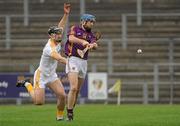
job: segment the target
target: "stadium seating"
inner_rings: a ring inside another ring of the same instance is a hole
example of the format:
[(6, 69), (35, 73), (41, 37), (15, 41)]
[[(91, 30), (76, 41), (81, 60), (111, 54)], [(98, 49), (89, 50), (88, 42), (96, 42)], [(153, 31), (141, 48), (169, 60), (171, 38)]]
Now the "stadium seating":
[[(136, 16), (131, 17), (127, 17), (128, 22), (127, 25), (127, 34), (128, 46), (126, 50), (122, 49), (121, 32), (122, 25), (121, 18), (121, 14), (136, 13), (136, 0), (95, 0), (86, 2), (86, 12), (96, 14), (97, 20), (95, 28), (102, 32), (103, 36), (100, 48), (96, 51), (91, 52), (88, 66), (90, 71), (93, 64), (95, 63), (98, 65), (100, 58), (101, 60), (100, 67), (97, 67), (98, 72), (108, 72), (107, 62), (108, 54), (108, 42), (104, 42), (103, 39), (107, 39), (112, 40), (113, 48), (113, 64), (139, 64), (139, 66), (135, 65), (129, 66), (123, 66), (113, 65), (113, 73), (109, 73), (109, 88), (117, 79), (121, 79), (123, 83), (122, 90), (122, 95), (124, 101), (128, 101), (131, 97), (136, 96), (138, 101), (142, 101), (142, 85), (138, 85), (138, 83), (147, 82), (149, 86), (149, 95), (153, 100), (153, 92), (154, 66), (145, 64), (150, 64), (169, 63), (169, 42), (179, 37), (180, 33), (179, 25), (180, 27), (179, 16), (147, 16), (143, 17), (141, 26), (137, 26), (136, 21)], [(43, 47), (47, 40), (47, 30), (49, 26), (56, 25), (63, 13), (62, 8), (64, 1), (58, 0), (50, 1), (52, 0), (44, 0), (44, 2), (40, 2), (39, 0), (29, 0), (29, 12), (30, 14), (28, 27), (23, 25), (23, 18), (19, 17), (11, 17), (11, 36), (12, 44), (10, 50), (5, 49), (5, 18), (0, 16), (0, 46), (0, 72), (28, 72), (31, 64), (36, 68), (38, 65), (42, 50)], [(143, 0), (143, 13), (180, 13), (180, 5), (178, 0), (168, 1), (170, 0)], [(2, 0), (0, 6), (0, 15), (6, 15), (15, 14), (19, 15), (23, 14), (23, 1), (19, 0)], [(69, 21), (71, 25), (79, 22), (79, 14), (80, 12), (78, 0), (74, 0), (72, 3), (72, 9)], [(158, 81), (170, 83), (169, 66), (160, 66), (159, 70), (161, 73)], [(163, 92), (160, 92), (160, 101), (164, 102), (168, 101), (169, 95), (167, 95), (170, 89), (169, 85), (161, 85), (160, 90)], [(178, 41), (174, 41), (174, 63), (180, 63), (180, 45)], [(174, 79), (177, 83), (180, 81), (179, 77), (180, 73), (179, 65), (174, 70)], [(176, 85), (175, 93), (176, 99), (180, 96), (179, 92), (180, 86)], [(138, 48), (143, 50), (142, 54), (137, 53)], [(64, 70), (63, 67), (58, 67), (58, 71)], [(42, 15), (55, 15), (53, 17), (43, 16)], [(41, 15), (36, 17), (31, 15)], [(128, 85), (133, 82), (136, 84)], [(133, 72), (135, 75), (130, 76)], [(114, 40), (118, 38), (120, 41)], [(3, 66), (9, 66), (8, 68)]]

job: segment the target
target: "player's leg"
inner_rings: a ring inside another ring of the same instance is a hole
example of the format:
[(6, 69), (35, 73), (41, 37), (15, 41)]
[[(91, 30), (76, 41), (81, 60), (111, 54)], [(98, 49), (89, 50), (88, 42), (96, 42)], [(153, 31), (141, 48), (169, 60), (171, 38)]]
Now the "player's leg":
[(85, 59), (84, 61), (78, 62), (79, 69), (78, 80), (78, 84), (77, 88), (76, 97), (74, 104), (74, 108), (75, 107), (78, 97), (80, 91), (85, 79), (87, 71), (87, 62)]
[(78, 97), (79, 93), (84, 82), (84, 78), (82, 78), (78, 77), (78, 85), (76, 94), (76, 98), (74, 103), (74, 107), (75, 107)]
[(45, 102), (45, 88), (35, 88), (34, 90), (34, 94), (33, 101), (35, 105), (43, 105)]
[[(36, 88), (38, 87), (34, 88), (30, 82), (26, 80), (20, 81), (17, 82), (17, 85), (21, 85), (19, 84), (24, 85), (25, 89), (26, 88), (32, 99), (34, 104), (36, 105), (40, 105), (44, 104), (44, 101), (45, 97), (44, 99), (45, 93), (44, 88)], [(18, 87), (20, 86), (16, 86)]]
[(46, 79), (40, 71), (38, 68), (35, 72), (34, 77), (34, 97), (32, 97), (35, 105), (43, 105), (45, 101), (45, 84), (46, 82), (45, 81)]
[(36, 70), (34, 76), (34, 80), (35, 84), (34, 82), (34, 88), (32, 85), (30, 81), (30, 79), (21, 80), (16, 83), (16, 86), (19, 87), (25, 87), (30, 95), (32, 99), (34, 104), (36, 105), (40, 105), (44, 104), (45, 99), (44, 95), (45, 97), (45, 90), (46, 89), (42, 88), (39, 87), (40, 73), (38, 70)]
[(20, 80), (17, 81), (16, 86), (17, 87), (25, 87), (32, 98), (33, 96), (34, 98), (34, 89), (31, 83), (29, 77), (28, 79)]
[(76, 96), (78, 88), (78, 72), (69, 72), (68, 75), (68, 77), (70, 85), (70, 89), (68, 95), (67, 104), (68, 102), (67, 107), (67, 114), (68, 118), (67, 119), (71, 121), (72, 119), (73, 121), (73, 108), (76, 100)]
[(63, 120), (64, 119), (63, 114), (64, 116), (65, 101), (66, 95), (62, 84), (60, 80), (58, 79), (56, 80), (48, 85), (48, 86), (55, 94), (57, 98), (57, 112), (56, 119), (59, 120)]
[(70, 85), (70, 89), (68, 94), (67, 103), (67, 120), (71, 121), (72, 119), (73, 121), (73, 111), (74, 105), (76, 101), (76, 96), (78, 89), (78, 83), (79, 69), (80, 71), (79, 67), (81, 66), (82, 59), (75, 57), (71, 56), (73, 57), (71, 57), (68, 59), (68, 63), (66, 65), (66, 72), (68, 76), (68, 78)]
[(70, 85), (70, 89), (68, 95), (68, 106), (67, 104), (68, 109), (73, 109), (74, 104), (75, 102), (76, 96), (78, 89), (78, 73), (74, 72), (70, 72), (69, 74), (68, 72), (68, 77)]

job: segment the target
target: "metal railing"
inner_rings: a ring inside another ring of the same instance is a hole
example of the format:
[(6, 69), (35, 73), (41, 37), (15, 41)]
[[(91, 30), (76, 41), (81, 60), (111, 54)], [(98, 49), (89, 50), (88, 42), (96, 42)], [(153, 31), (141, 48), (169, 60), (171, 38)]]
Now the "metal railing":
[[(179, 67), (180, 69), (180, 63), (155, 63), (157, 64), (151, 63), (144, 63), (146, 64), (138, 63), (132, 63), (124, 64), (120, 63), (122, 64), (113, 64), (113, 67), (117, 67), (122, 68), (126, 67), (126, 68), (134, 66), (136, 68), (144, 66), (145, 67), (150, 68), (154, 71), (146, 71), (142, 72), (136, 71), (132, 72), (128, 72), (128, 69), (127, 72), (118, 72), (110, 71), (112, 72), (108, 73), (108, 76), (116, 76), (116, 79), (120, 79), (123, 77), (133, 78), (134, 77), (140, 77), (143, 78), (138, 81), (139, 82), (134, 82), (134, 80), (133, 79), (125, 82), (122, 82), (123, 85), (134, 85), (137, 83), (143, 86), (142, 95), (142, 100), (144, 104), (147, 104), (149, 100), (148, 96), (148, 87), (147, 83), (151, 83), (153, 88), (153, 99), (150, 100), (152, 102), (159, 102), (160, 96), (160, 87), (158, 86), (165, 84), (170, 86), (169, 95), (169, 103), (172, 104), (173, 104), (174, 94), (174, 85), (179, 85), (180, 83), (179, 81), (175, 81), (174, 79), (171, 79), (170, 78), (176, 76), (176, 78), (180, 78), (180, 71), (174, 72), (172, 73), (170, 68), (173, 67)], [(98, 64), (93, 64), (91, 70), (94, 72), (98, 72), (97, 68), (100, 67), (104, 67), (102, 66), (109, 67), (107, 66), (109, 65), (100, 63)], [(169, 81), (169, 82), (160, 81), (160, 76), (164, 76), (169, 77)], [(144, 79), (145, 76), (150, 76), (154, 79), (146, 81), (146, 79)], [(167, 67), (167, 71), (162, 72), (160, 69), (162, 67)], [(111, 82), (109, 81), (109, 83), (113, 83)], [(128, 99), (124, 100), (125, 101)]]
[(128, 44), (128, 39), (127, 34), (128, 36), (128, 29), (127, 31), (128, 27), (128, 17), (136, 17), (137, 15), (137, 25), (139, 25), (139, 26), (143, 23), (142, 20), (143, 17), (156, 17), (154, 16), (163, 17), (168, 17), (166, 16), (170, 17), (168, 16), (172, 17), (176, 16), (180, 16), (180, 13), (138, 13), (140, 14), (132, 13), (128, 13), (126, 14), (122, 14), (121, 17), (122, 26), (121, 30), (122, 34), (121, 37), (124, 50), (125, 49), (127, 48)]

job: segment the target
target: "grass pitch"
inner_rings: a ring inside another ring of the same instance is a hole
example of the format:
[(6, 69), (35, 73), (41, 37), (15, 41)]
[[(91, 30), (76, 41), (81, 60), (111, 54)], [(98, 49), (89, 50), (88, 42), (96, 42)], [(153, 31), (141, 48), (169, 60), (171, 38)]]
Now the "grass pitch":
[(75, 113), (74, 121), (73, 122), (69, 122), (63, 121), (59, 122), (55, 120), (56, 111), (56, 107), (55, 103), (50, 105), (37, 106), (33, 105), (22, 105), (18, 106), (8, 105), (0, 105), (0, 126), (72, 126), (127, 126), (180, 126), (180, 105), (119, 105), (121, 106), (113, 105), (80, 105), (76, 106)]

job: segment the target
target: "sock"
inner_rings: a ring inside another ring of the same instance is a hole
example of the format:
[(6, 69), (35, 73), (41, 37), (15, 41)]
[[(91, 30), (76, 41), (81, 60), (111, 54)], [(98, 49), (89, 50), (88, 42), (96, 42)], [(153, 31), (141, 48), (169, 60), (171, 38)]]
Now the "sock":
[(57, 117), (63, 117), (64, 113), (64, 111), (57, 110)]
[(27, 82), (26, 81), (25, 86), (28, 92), (31, 92), (33, 90), (33, 86), (31, 85), (32, 84)]
[(69, 121), (73, 120), (73, 109), (67, 109), (67, 117)]
[(73, 113), (73, 109), (67, 109), (68, 114), (69, 113)]

